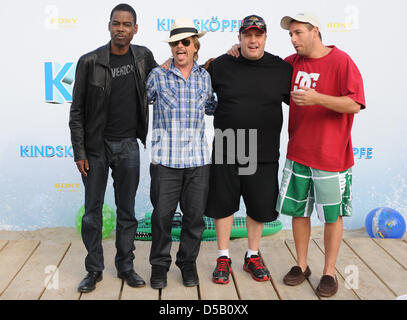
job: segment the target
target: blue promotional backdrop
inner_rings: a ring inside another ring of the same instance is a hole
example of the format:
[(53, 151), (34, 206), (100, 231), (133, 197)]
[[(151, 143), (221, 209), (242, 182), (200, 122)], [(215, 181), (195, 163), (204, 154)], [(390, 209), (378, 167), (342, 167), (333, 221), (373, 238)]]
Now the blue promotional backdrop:
[[(109, 42), (108, 22), (111, 9), (120, 2), (114, 1), (43, 0), (18, 2), (4, 0), (0, 13), (0, 21), (2, 32), (0, 99), (2, 115), (0, 121), (0, 230), (33, 230), (41, 228), (62, 226), (71, 227), (75, 226), (75, 215), (84, 202), (84, 191), (80, 176), (74, 163), (68, 124), (70, 104), (77, 60), (83, 54)], [(241, 19), (250, 14), (258, 14), (264, 17), (268, 25), (268, 35), (266, 50), (283, 58), (294, 53), (288, 33), (278, 25), (282, 16), (305, 11), (315, 12), (321, 18), (323, 42), (327, 45), (334, 44), (349, 54), (359, 67), (364, 80), (367, 109), (354, 116), (353, 139), (355, 163), (353, 171), (353, 217), (344, 219), (345, 229), (363, 228), (365, 216), (374, 208), (384, 206), (398, 210), (406, 219), (407, 211), (407, 145), (404, 77), (407, 73), (402, 32), (407, 4), (401, 0), (378, 2), (363, 0), (335, 1), (314, 0), (308, 1), (293, 0), (288, 2), (267, 0), (250, 2), (241, 0), (192, 2), (186, 0), (168, 1), (158, 0), (153, 2), (132, 0), (127, 2), (134, 7), (138, 15), (139, 30), (132, 42), (151, 48), (157, 62), (161, 63), (170, 56), (170, 48), (160, 40), (167, 39), (172, 19), (179, 17), (193, 18), (198, 29), (209, 31), (201, 40), (200, 63), (224, 53), (237, 41), (238, 29)], [(136, 214), (139, 218), (152, 209), (149, 196), (149, 148), (141, 151), (141, 179), (136, 201)], [(288, 106), (284, 105), (284, 124), (282, 133), (280, 169), (284, 165), (287, 141)], [(110, 177), (104, 202), (115, 208), (112, 181)], [(208, 142), (213, 135), (212, 118), (206, 117)], [(291, 228), (290, 218), (281, 217), (285, 228)], [(312, 218), (313, 225), (321, 225), (317, 218)], [(245, 215), (243, 200), (239, 215)]]

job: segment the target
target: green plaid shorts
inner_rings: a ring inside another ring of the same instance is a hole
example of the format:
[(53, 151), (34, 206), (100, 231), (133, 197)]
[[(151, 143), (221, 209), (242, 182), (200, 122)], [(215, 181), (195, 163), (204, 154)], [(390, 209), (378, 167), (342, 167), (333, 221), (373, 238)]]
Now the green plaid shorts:
[(337, 221), (338, 216), (352, 216), (352, 167), (342, 172), (332, 172), (314, 169), (291, 160), (287, 159), (283, 171), (281, 186), (276, 206), (276, 210), (281, 214), (297, 217), (310, 217), (312, 213), (314, 203), (319, 220), (325, 223), (333, 223)]

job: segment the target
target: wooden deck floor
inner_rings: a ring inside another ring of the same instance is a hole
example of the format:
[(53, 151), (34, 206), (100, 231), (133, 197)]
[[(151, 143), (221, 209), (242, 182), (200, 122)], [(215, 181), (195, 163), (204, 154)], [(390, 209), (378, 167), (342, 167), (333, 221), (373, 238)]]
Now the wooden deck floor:
[[(85, 249), (81, 241), (65, 242), (30, 240), (0, 240), (0, 299), (5, 300), (25, 299), (30, 300), (75, 300), (102, 299), (115, 300), (247, 300), (314, 300), (319, 299), (314, 292), (321, 276), (324, 260), (324, 248), (322, 239), (314, 239), (310, 241), (308, 262), (313, 275), (299, 287), (288, 287), (283, 284), (282, 278), (295, 263), (295, 248), (292, 240), (278, 240), (263, 238), (261, 245), (261, 255), (272, 276), (272, 281), (256, 282), (241, 268), (247, 244), (245, 239), (231, 241), (230, 249), (232, 261), (232, 281), (226, 285), (219, 285), (212, 283), (211, 276), (215, 263), (217, 251), (215, 242), (203, 242), (197, 263), (200, 282), (199, 287), (187, 288), (183, 286), (179, 269), (173, 264), (168, 275), (168, 286), (162, 290), (154, 290), (148, 285), (143, 288), (132, 288), (116, 277), (114, 262), (115, 247), (113, 240), (104, 240), (105, 269), (103, 282), (98, 283), (96, 291), (85, 294), (77, 293), (77, 286), (86, 273), (84, 269)], [(339, 291), (332, 299), (344, 299), (349, 300), (394, 299), (398, 296), (407, 294), (407, 244), (405, 240), (379, 240), (367, 238), (344, 238), (337, 261), (337, 272), (339, 284)], [(148, 258), (151, 242), (136, 241), (135, 262), (135, 269), (149, 284), (150, 268)], [(172, 254), (174, 258), (179, 243), (173, 243)], [(347, 280), (352, 288), (345, 284)]]

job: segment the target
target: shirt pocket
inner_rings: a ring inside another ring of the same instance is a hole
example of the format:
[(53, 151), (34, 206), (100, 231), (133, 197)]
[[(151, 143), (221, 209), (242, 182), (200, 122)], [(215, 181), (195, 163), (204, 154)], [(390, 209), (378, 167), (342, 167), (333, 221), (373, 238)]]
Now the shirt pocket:
[(178, 102), (178, 97), (175, 89), (171, 88), (165, 88), (160, 91), (160, 98), (162, 102), (161, 104), (164, 109), (173, 109), (177, 108)]

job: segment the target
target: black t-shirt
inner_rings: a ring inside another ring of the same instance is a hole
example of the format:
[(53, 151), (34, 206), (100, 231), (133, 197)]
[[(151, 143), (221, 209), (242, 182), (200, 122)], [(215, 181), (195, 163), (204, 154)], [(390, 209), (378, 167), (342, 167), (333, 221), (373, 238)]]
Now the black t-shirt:
[(108, 108), (108, 114), (107, 123), (104, 131), (104, 135), (107, 139), (114, 140), (119, 140), (124, 138), (135, 137), (137, 136), (136, 130), (137, 128), (137, 105), (138, 101), (137, 96), (135, 78), (134, 72), (135, 72), (132, 55), (130, 49), (125, 55), (117, 55), (110, 53), (110, 65), (112, 80), (111, 90)]
[[(280, 134), (283, 120), (282, 107), (282, 102), (289, 104), (289, 100), (291, 85), (292, 69), (291, 65), (280, 58), (266, 52), (261, 59), (254, 61), (246, 59), (240, 55), (238, 59), (225, 54), (214, 60), (210, 65), (208, 71), (211, 75), (212, 85), (218, 97), (218, 105), (214, 115), (214, 127), (223, 131), (230, 128), (234, 130), (236, 138), (236, 129), (245, 129), (245, 154), (249, 156), (249, 138), (248, 129), (257, 129), (257, 162), (276, 162), (279, 158)], [(226, 146), (226, 139), (223, 139), (224, 149)]]

